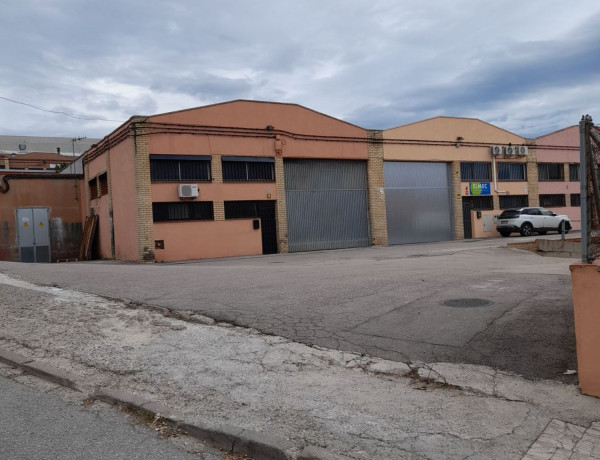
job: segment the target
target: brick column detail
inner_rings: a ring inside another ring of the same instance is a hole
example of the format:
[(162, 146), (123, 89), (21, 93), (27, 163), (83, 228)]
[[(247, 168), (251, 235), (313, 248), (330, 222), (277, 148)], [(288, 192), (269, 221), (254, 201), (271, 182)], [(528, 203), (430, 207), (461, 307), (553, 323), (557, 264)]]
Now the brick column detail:
[(131, 124), (131, 130), (133, 135), (134, 157), (134, 173), (136, 189), (136, 209), (138, 240), (138, 262), (147, 262), (154, 261), (154, 230), (152, 206), (150, 170), (148, 139), (148, 131), (145, 123), (146, 119), (143, 117), (133, 117)]
[(222, 162), (221, 155), (211, 155), (211, 177), (213, 183), (223, 183), (222, 170)]
[(500, 195), (496, 194), (494, 194), (492, 195), (493, 203), (493, 208), (494, 210), (498, 210), (500, 209), (500, 205), (499, 201)]
[(285, 190), (284, 161), (279, 153), (275, 158), (276, 200), (277, 237), (278, 253), (285, 253), (289, 252), (288, 243), (288, 229), (287, 214)]
[(388, 244), (386, 205), (384, 189), (384, 158), (383, 133), (379, 130), (367, 130), (368, 145), (368, 156), (367, 171), (368, 193), (369, 219), (371, 242), (372, 245), (384, 246)]
[(454, 229), (455, 239), (460, 240), (464, 239), (463, 213), (462, 202), (462, 194), (460, 168), (460, 161), (453, 161), (451, 165), (452, 195), (452, 208), (454, 219)]
[(539, 206), (538, 171), (536, 148), (534, 143), (529, 144), (532, 141), (528, 141), (528, 154), (526, 161), (527, 175), (527, 182), (529, 206), (534, 207)]

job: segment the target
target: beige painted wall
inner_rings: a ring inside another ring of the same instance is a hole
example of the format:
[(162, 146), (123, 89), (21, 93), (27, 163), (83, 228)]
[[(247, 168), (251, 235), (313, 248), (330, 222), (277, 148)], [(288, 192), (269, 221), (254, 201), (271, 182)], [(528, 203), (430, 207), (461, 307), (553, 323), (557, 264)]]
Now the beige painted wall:
[(573, 264), (571, 268), (574, 313), (579, 383), (579, 387), (583, 393), (600, 397), (600, 361), (598, 354), (600, 347), (600, 305), (598, 301), (600, 297), (600, 273), (598, 264)]
[(189, 260), (222, 257), (241, 256), (262, 254), (262, 245), (261, 230), (253, 229), (252, 219), (234, 219), (223, 221), (168, 222), (154, 223), (154, 233), (156, 240), (164, 240), (165, 249), (155, 249), (155, 257), (158, 262), (166, 261)]
[[(198, 201), (219, 201), (242, 200), (267, 200), (276, 198), (276, 186), (275, 182), (263, 183), (264, 182), (246, 183), (218, 183), (198, 182), (199, 194)], [(178, 182), (153, 182), (151, 189), (153, 202), (167, 202), (180, 201), (178, 194)]]
[[(565, 163), (579, 163), (580, 159), (579, 146), (580, 141), (579, 126), (572, 126), (567, 128), (536, 138), (538, 162)], [(556, 146), (572, 147), (563, 149), (556, 149)], [(555, 148), (544, 148), (544, 146), (552, 146)]]

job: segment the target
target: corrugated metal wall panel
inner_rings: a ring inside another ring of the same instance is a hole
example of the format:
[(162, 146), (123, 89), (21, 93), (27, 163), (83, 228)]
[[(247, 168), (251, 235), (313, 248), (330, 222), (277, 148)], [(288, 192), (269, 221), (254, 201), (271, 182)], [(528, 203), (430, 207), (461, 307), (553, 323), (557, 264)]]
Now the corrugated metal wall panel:
[(290, 252), (344, 248), (366, 246), (370, 245), (368, 217), (366, 162), (360, 161), (314, 160), (285, 160), (284, 165), (288, 227), (288, 247)]
[(451, 240), (453, 238), (450, 183), (449, 178), (449, 165), (445, 163), (405, 162), (384, 162), (384, 169), (387, 223), (388, 229), (388, 240), (390, 244), (397, 244)]

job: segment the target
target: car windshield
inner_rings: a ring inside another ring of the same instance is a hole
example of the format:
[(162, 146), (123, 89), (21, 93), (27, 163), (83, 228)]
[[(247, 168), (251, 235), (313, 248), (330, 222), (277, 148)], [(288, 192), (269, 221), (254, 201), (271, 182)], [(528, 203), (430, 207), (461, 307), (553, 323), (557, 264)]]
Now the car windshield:
[(508, 219), (517, 217), (522, 213), (518, 210), (514, 209), (509, 209), (504, 211), (503, 211), (500, 216), (501, 219)]

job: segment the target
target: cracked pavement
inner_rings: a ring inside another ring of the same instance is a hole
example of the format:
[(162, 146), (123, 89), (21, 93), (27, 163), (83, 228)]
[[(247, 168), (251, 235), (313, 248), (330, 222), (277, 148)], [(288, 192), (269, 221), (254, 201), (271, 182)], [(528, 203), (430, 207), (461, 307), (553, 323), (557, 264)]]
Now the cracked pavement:
[[(478, 364), (516, 373), (528, 378), (556, 379), (568, 383), (576, 383), (576, 376), (564, 375), (565, 370), (576, 369), (576, 360), (569, 266), (573, 260), (545, 257), (504, 247), (507, 241), (524, 242), (526, 238), (457, 241), (437, 243), (214, 260), (181, 263), (144, 265), (110, 262), (74, 263), (45, 265), (0, 262), (1, 272), (46, 285), (52, 285), (182, 312), (194, 312), (227, 322), (307, 344), (370, 355), (406, 363), (415, 361)], [(471, 308), (452, 308), (442, 304), (445, 299), (477, 298), (491, 301), (491, 306)]]
[(101, 386), (111, 386), (129, 391), (172, 409), (189, 421), (216, 425), (232, 424), (289, 439), (298, 450), (308, 443), (356, 459), (387, 458), (521, 458), (552, 420), (563, 420), (569, 424), (589, 425), (598, 418), (600, 399), (580, 395), (575, 386), (555, 381), (533, 381), (497, 369), (471, 364), (436, 363), (412, 363), (412, 367), (370, 356), (306, 345), (251, 329), (219, 324), (208, 318), (190, 314), (187, 321), (169, 316), (168, 312), (60, 288), (35, 285), (0, 274), (0, 308), (3, 320), (0, 326), (0, 347), (55, 366), (82, 377), (90, 392)]

